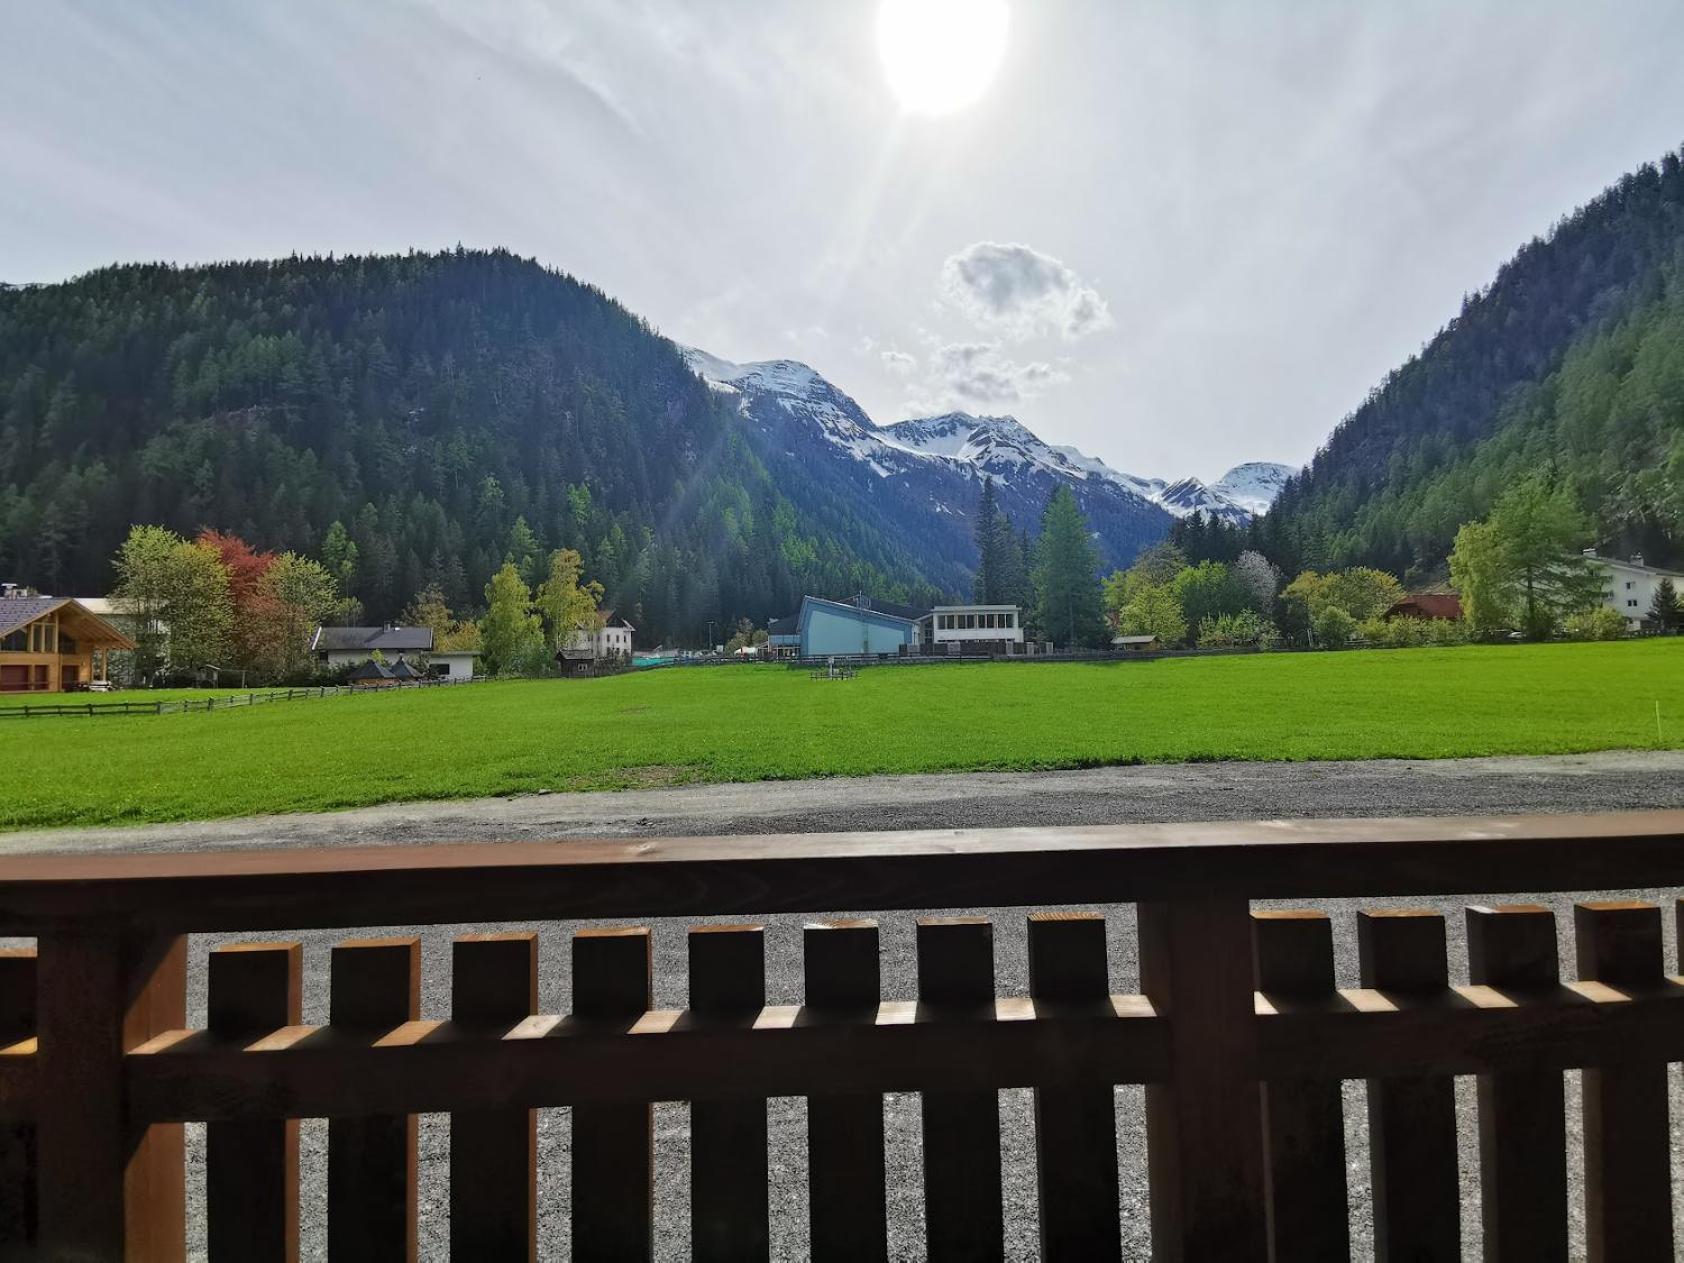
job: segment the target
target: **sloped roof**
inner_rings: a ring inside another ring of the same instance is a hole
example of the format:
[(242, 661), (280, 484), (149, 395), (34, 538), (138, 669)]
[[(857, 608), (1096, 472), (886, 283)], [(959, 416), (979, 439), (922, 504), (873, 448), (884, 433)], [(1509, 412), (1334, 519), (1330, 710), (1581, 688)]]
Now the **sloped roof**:
[(1423, 593), (1404, 596), (1385, 611), (1385, 617), (1402, 616), (1414, 616), (1453, 621), (1460, 620), (1463, 615), (1460, 599), (1455, 593)]
[(769, 636), (798, 636), (798, 615), (792, 615), (782, 618), (773, 620), (769, 623), (767, 628)]
[(623, 616), (618, 615), (615, 610), (600, 611), (604, 627), (635, 631), (635, 627), (628, 622)]
[(396, 663), (391, 665), (390, 672), (394, 678), (403, 679), (413, 679), (422, 678), (422, 674), (405, 659), (400, 657)]
[[(135, 649), (135, 643), (123, 633), (74, 599), (38, 596), (14, 597), (0, 598), (0, 635), (5, 635), (28, 625), (49, 614), (62, 609), (74, 615), (79, 626), (70, 633), (83, 640), (96, 642), (94, 647), (104, 648)], [(92, 625), (93, 635), (80, 628)]]
[(382, 663), (369, 659), (353, 668), (348, 674), (347, 679), (352, 680), (387, 679), (397, 678), (392, 670)]
[(915, 622), (931, 614), (931, 607), (906, 605), (867, 596), (862, 593), (858, 593), (848, 599), (834, 603), (868, 609), (895, 617)]
[(408, 626), (344, 627), (322, 626), (317, 629), (311, 645), (312, 652), (372, 652), (376, 650), (388, 653), (431, 652), (434, 640), (432, 628)]

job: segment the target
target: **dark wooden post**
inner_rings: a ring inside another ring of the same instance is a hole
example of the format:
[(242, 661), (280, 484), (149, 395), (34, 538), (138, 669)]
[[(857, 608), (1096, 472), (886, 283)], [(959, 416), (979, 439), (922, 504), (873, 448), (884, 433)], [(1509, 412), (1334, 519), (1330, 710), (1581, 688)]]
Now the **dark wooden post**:
[[(692, 1256), (695, 1261), (767, 1259), (770, 1253), (767, 1109), (765, 1099), (696, 1101), (691, 1104)], [(760, 926), (705, 926), (691, 929), (688, 940), (690, 1009), (697, 1021), (739, 1024), (752, 1020), (765, 1005), (763, 933)]]
[[(210, 1122), (206, 1132), (206, 1209), (208, 1255), (212, 1261), (289, 1263), (298, 1257), (298, 1125), (296, 1119)], [(217, 948), (208, 957), (208, 1030), (229, 1040), (249, 1037), (301, 1022), (301, 946), (297, 943), (258, 943)]]
[[(571, 1182), (573, 1257), (579, 1260), (647, 1260), (653, 1257), (653, 1138), (651, 1106), (639, 1104), (580, 1105), (573, 1108)], [(574, 1010), (576, 1019), (622, 1030), (630, 1027), (651, 1005), (651, 955), (649, 931), (643, 928), (582, 929), (571, 943)]]
[[(1341, 1086), (1338, 1081), (1290, 1080), (1264, 1084), (1263, 1100), (1271, 1257), (1284, 1263), (1295, 1259), (1346, 1260), (1350, 1255), (1344, 1124)], [(1337, 999), (1331, 924), (1325, 913), (1312, 911), (1266, 911), (1253, 913), (1257, 989), (1284, 1006), (1333, 1005)]]
[[(1460, 1257), (1460, 1197), (1453, 1079), (1444, 1075), (1369, 1079), (1368, 1094), (1376, 1262)], [(1449, 984), (1443, 915), (1428, 911), (1381, 911), (1359, 913), (1359, 958), (1362, 986), (1399, 995), (1404, 1000), (1441, 998)]]
[[(1619, 1061), (1581, 1073), (1584, 1136), (1587, 1254), (1591, 1262), (1674, 1258), (1670, 1171), (1667, 1066), (1661, 1061)], [(1635, 901), (1583, 903), (1575, 907), (1575, 941), (1579, 977), (1636, 992), (1662, 985), (1663, 958), (1659, 907)]]
[[(330, 1258), (366, 1260), (415, 1260), (417, 1248), (417, 1129), (414, 1115), (328, 1120), (328, 1241)], [(417, 938), (349, 940), (333, 947), (330, 980), (330, 1025), (353, 1036), (373, 1035), (419, 1017), (420, 948)]]
[(1146, 1114), (1154, 1257), (1161, 1260), (1262, 1259), (1267, 1253), (1260, 1090), (1257, 1080), (1257, 1031), (1249, 906), (1245, 900), (1224, 898), (1145, 902), (1138, 905), (1141, 984), (1146, 995), (1170, 1022), (1171, 1082), (1146, 1088)]
[[(36, 1162), (36, 1127), (29, 1123), (0, 1123), (0, 1260), (8, 1262), (35, 1258), (37, 1241)], [(36, 1035), (36, 952), (33, 948), (0, 949), (0, 1046), (32, 1038)]]
[[(923, 1154), (927, 1246), (930, 1263), (953, 1259), (1000, 1259), (1004, 1251), (999, 1103), (997, 1091), (922, 1092)], [(919, 1006), (932, 1015), (961, 1020), (990, 1020), (996, 1015), (992, 924), (981, 917), (920, 919), (917, 928)]]
[[(1478, 1076), (1478, 1093), (1484, 1258), (1495, 1263), (1545, 1263), (1568, 1258), (1564, 1082), (1560, 1068), (1544, 1068)], [(1466, 909), (1470, 981), (1522, 998), (1546, 996), (1560, 986), (1555, 915), (1537, 904)]]
[[(1119, 1192), (1114, 1094), (1110, 1083), (1068, 1087), (1037, 1087), (1034, 1091), (1041, 1253), (1045, 1260), (1119, 1258), (1121, 1253)], [(1038, 1013), (1098, 1012), (1110, 1010), (1105, 918), (1101, 914), (1047, 914), (1031, 915), (1028, 924), (1029, 985)]]
[[(452, 1113), (450, 1137), (450, 1232), (452, 1257), (532, 1262), (536, 1257), (536, 1112), (529, 1108), (512, 1107)], [(534, 1013), (537, 1006), (537, 935), (526, 932), (461, 936), (453, 942), (452, 1019), (457, 1026), (500, 1035)]]
[[(883, 1100), (880, 1093), (808, 1097), (809, 1189), (811, 1255), (816, 1263), (834, 1260), (879, 1260), (887, 1258), (887, 1228)], [(872, 1022), (881, 1001), (879, 937), (876, 921), (834, 921), (804, 928), (805, 1005), (829, 1020)]]
[(39, 1041), (38, 1174), (41, 1256), (48, 1259), (179, 1260), (185, 1255), (185, 1183), (183, 1131), (180, 1123), (132, 1130), (126, 1121), (123, 1054), (161, 1032), (185, 1026), (185, 938), (178, 936), (147, 936), (69, 931), (40, 937), (38, 951), (38, 1023)]

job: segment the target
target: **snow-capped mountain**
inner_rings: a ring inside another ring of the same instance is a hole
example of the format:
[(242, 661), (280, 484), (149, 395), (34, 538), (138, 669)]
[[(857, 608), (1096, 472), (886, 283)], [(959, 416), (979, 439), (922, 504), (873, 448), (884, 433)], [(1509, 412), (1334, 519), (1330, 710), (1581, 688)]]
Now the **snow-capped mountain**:
[(1270, 462), (1246, 462), (1231, 468), (1212, 488), (1228, 500), (1255, 515), (1267, 512), (1279, 495), (1285, 484), (1297, 471), (1291, 466)]
[[(1056, 483), (1073, 487), (1108, 565), (1128, 565), (1140, 548), (1164, 536), (1172, 519), (1201, 509), (1234, 522), (1248, 521), (1253, 512), (1224, 490), (1187, 478), (1174, 483), (1122, 473), (1076, 449), (1047, 444), (1013, 417), (954, 413), (876, 426), (856, 401), (806, 365), (788, 359), (737, 365), (691, 347), (682, 350), (691, 368), (718, 393), (734, 396), (768, 463), (794, 462), (787, 480), (802, 496), (845, 495), (859, 508), (956, 567), (975, 563), (969, 520), (984, 476), (994, 479), (1001, 509), (1019, 526), (1035, 522)], [(1266, 478), (1255, 473), (1235, 486), (1258, 501)], [(1248, 470), (1278, 467), (1241, 465), (1228, 479)]]

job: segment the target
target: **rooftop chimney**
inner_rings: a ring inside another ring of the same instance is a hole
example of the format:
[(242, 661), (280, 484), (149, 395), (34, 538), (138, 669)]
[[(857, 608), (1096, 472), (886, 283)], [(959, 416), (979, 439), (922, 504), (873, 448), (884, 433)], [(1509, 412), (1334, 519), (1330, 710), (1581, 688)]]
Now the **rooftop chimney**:
[(1631, 560), (1632, 564), (1642, 567), (1645, 563), (1644, 555), (1640, 552), (1632, 554)]

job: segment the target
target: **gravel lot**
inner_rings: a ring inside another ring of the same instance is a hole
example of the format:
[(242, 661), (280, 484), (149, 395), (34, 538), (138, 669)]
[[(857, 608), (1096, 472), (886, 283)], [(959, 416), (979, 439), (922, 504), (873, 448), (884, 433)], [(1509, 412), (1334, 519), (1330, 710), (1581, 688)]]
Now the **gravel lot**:
[[(1614, 754), (1578, 757), (1402, 764), (1212, 765), (1029, 775), (930, 777), (711, 787), (388, 808), (337, 815), (176, 827), (0, 837), (0, 850), (190, 849), (245, 845), (370, 844), (591, 834), (684, 834), (1256, 817), (1492, 813), (1684, 806), (1684, 754)], [(780, 1098), (769, 1103), (774, 1251), (778, 1258), (803, 1258), (806, 1240), (804, 1102)], [(886, 1097), (892, 1258), (923, 1258), (917, 1097)], [(1032, 1116), (1028, 1092), (1001, 1092), (1008, 1257), (1037, 1258)], [(657, 1106), (657, 1250), (660, 1258), (687, 1258), (688, 1136), (686, 1106)], [(568, 1258), (568, 1111), (540, 1112), (540, 1255), (548, 1260)], [(1142, 1258), (1149, 1252), (1141, 1090), (1123, 1087), (1116, 1092), (1125, 1254)], [(422, 1258), (446, 1258), (448, 1125), (441, 1115), (421, 1119)], [(1359, 1258), (1372, 1258), (1363, 1087), (1345, 1085), (1353, 1232)], [(303, 1256), (324, 1258), (325, 1124), (311, 1120), (302, 1127)], [(800, 926), (812, 916), (766, 920), (768, 1000), (774, 1004), (800, 1001)], [(423, 942), (423, 1016), (447, 1016), (450, 937), (490, 926), (384, 928), (379, 933), (417, 934)], [(1457, 1082), (1461, 1118), (1464, 1256), (1480, 1257), (1480, 1235), (1472, 1080)], [(529, 925), (540, 934), (540, 1001), (544, 1012), (568, 1011), (567, 941), (576, 923)], [(1027, 985), (1023, 909), (982, 909), (995, 924), (996, 972), (1002, 993), (1022, 993)], [(686, 1000), (684, 923), (655, 923), (656, 1003), (681, 1007)], [(882, 917), (886, 998), (913, 997), (912, 913)], [(328, 949), (359, 930), (304, 935), (306, 1021), (325, 1021)], [(1112, 990), (1137, 990), (1133, 908), (1107, 907)], [(1354, 902), (1331, 903), (1341, 985), (1356, 985)], [(202, 1256), (202, 1128), (190, 1129), (190, 1242)], [(1449, 917), (1453, 979), (1466, 978), (1461, 900), (1423, 901)], [(1675, 1221), (1684, 1222), (1678, 1167), (1684, 1148), (1684, 1095), (1673, 1067)], [(190, 1021), (203, 1023), (203, 967), (191, 974)], [(1599, 899), (1625, 895), (1670, 903), (1679, 891), (1596, 892)], [(1567, 931), (1573, 897), (1545, 897)], [(1525, 900), (1525, 892), (1472, 892), (1480, 902)], [(1561, 958), (1567, 976), (1574, 970), (1571, 938), (1563, 932)], [(1578, 1185), (1578, 1136), (1569, 1135), (1571, 1181)], [(1573, 1258), (1583, 1258), (1581, 1219), (1571, 1229)], [(196, 935), (193, 960), (221, 940)]]

